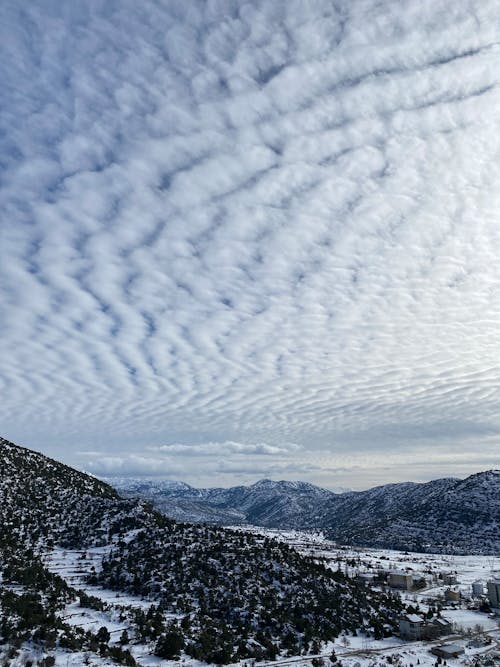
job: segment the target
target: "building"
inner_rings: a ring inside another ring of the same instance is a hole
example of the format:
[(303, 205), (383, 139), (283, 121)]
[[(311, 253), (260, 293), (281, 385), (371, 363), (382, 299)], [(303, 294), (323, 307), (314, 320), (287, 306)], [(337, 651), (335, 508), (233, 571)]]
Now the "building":
[(394, 570), (389, 572), (388, 581), (389, 586), (406, 590), (410, 590), (413, 585), (413, 579), (412, 575), (402, 570)]
[(444, 644), (436, 646), (431, 649), (431, 653), (439, 657), (446, 659), (450, 658), (454, 658), (464, 654), (465, 652), (464, 648), (457, 644)]
[(366, 584), (372, 584), (374, 583), (375, 575), (372, 573), (368, 573), (362, 572), (364, 573), (358, 573), (357, 576), (358, 581), (359, 581)]
[(457, 578), (456, 574), (452, 573), (446, 573), (444, 574), (443, 575), (443, 584), (449, 586), (456, 584), (457, 584)]
[(484, 587), (483, 582), (478, 580), (472, 583), (472, 595), (475, 596), (480, 596), (484, 594)]
[(402, 639), (411, 640), (416, 640), (420, 639), (431, 640), (452, 633), (452, 623), (443, 617), (435, 617), (429, 620), (425, 620), (419, 615), (410, 614), (401, 618), (399, 622), (399, 634)]
[(421, 638), (422, 627), (424, 622), (422, 617), (414, 614), (409, 614), (399, 620), (399, 633), (402, 638), (408, 640), (416, 640)]
[(423, 575), (419, 574), (415, 574), (417, 575), (412, 575), (412, 588), (417, 589), (423, 589), (427, 586), (429, 582), (427, 578)]
[(461, 594), (459, 589), (457, 588), (450, 588), (445, 591), (445, 599), (449, 601), (455, 602), (459, 602), (461, 598)]
[(453, 630), (453, 625), (451, 621), (441, 616), (432, 619), (430, 625), (434, 626), (437, 630), (436, 636), (441, 636), (451, 634)]
[(500, 608), (500, 577), (496, 576), (487, 582), (487, 586), (488, 598), (490, 605), (495, 608)]

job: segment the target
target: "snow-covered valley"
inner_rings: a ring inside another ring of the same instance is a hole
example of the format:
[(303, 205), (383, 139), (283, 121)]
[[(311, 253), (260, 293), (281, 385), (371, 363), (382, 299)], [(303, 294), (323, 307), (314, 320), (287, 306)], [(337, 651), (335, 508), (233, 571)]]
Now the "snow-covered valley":
[[(369, 550), (339, 547), (319, 534), (296, 531), (269, 531), (254, 527), (249, 531), (285, 542), (300, 552), (327, 563), (333, 569), (341, 568), (351, 576), (382, 570), (404, 570), (438, 579), (422, 590), (400, 593), (408, 604), (417, 605), (421, 612), (429, 610), (429, 600), (443, 597), (441, 614), (453, 623), (453, 631), (449, 636), (432, 641), (405, 641), (395, 635), (379, 640), (361, 634), (343, 633), (337, 640), (325, 643), (319, 652), (306, 655), (280, 655), (272, 662), (260, 661), (260, 666), (275, 665), (302, 667), (314, 665), (331, 665), (332, 651), (344, 667), (373, 667), (385, 665), (434, 667), (437, 658), (429, 651), (435, 646), (445, 643), (453, 643), (463, 648), (464, 654), (453, 660), (453, 664), (466, 666), (500, 664), (500, 618), (468, 607), (473, 599), (471, 593), (473, 583), (488, 580), (492, 571), (500, 567), (500, 558), (438, 554), (414, 554), (392, 550)], [(109, 551), (109, 547), (96, 547), (83, 550), (55, 549), (44, 557), (48, 570), (62, 577), (68, 584), (103, 602), (106, 608), (98, 610), (78, 601), (67, 604), (60, 614), (63, 620), (73, 626), (96, 632), (104, 626), (110, 634), (110, 643), (118, 645), (125, 630), (130, 641), (128, 646), (137, 664), (146, 667), (172, 667), (179, 664), (179, 660), (164, 660), (154, 655), (152, 643), (141, 643), (136, 637), (130, 615), (134, 608), (147, 612), (153, 604), (151, 600), (89, 584), (87, 580), (89, 569), (99, 568), (103, 555)], [(57, 666), (110, 665), (115, 663), (86, 651), (73, 653), (57, 650), (54, 654)], [(456, 574), (457, 586), (462, 596), (462, 603), (458, 605), (446, 604), (444, 596), (447, 587), (437, 578), (443, 572)], [(38, 655), (35, 648), (27, 647), (9, 664), (21, 666)], [(182, 654), (180, 662), (187, 667), (200, 667), (206, 663)], [(241, 660), (231, 664), (237, 667), (243, 667), (249, 661)], [(169, 614), (169, 618), (176, 619), (176, 614)]]

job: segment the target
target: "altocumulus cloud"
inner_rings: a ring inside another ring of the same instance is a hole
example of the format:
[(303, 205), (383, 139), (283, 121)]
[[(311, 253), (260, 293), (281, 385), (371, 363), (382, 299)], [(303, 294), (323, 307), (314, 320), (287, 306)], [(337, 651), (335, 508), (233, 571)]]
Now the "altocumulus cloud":
[(5, 435), (85, 468), (131, 473), (151, 472), (160, 460), (163, 474), (180, 474), (196, 484), (201, 474), (192, 458), (213, 456), (206, 472), (226, 484), (237, 474), (265, 469), (315, 481), (357, 485), (409, 476), (422, 478), (489, 467), (498, 453), (500, 376), (500, 132), (500, 28), (497, 3), (491, 0), (380, 2), (373, 0), (216, 2), (77, 0), (69, 2), (4, 0), (0, 9), (0, 168), (2, 172), (0, 262), (0, 417)]

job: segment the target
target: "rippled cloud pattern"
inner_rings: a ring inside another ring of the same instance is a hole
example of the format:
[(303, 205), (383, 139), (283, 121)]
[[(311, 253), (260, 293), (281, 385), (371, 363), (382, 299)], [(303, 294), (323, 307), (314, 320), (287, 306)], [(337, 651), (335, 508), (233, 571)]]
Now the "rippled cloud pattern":
[(378, 2), (374, 0), (302, 1), (73, 0), (69, 2), (4, 0), (0, 9), (0, 420), (6, 436), (99, 474), (163, 474), (196, 483), (231, 483), (267, 475), (360, 486), (396, 479), (426, 479), (443, 474), (463, 474), (498, 465), (500, 414), (500, 32), (498, 4), (490, 0)]

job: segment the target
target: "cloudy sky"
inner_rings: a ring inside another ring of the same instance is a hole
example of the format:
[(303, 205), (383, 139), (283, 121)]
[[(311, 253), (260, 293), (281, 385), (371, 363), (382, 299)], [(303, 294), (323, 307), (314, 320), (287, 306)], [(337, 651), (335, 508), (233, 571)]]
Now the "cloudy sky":
[(272, 477), (359, 488), (390, 481), (465, 475), (500, 465), (500, 15), (497, 1), (402, 0), (234, 0), (70, 0), (3, 0), (0, 10), (0, 421), (3, 436), (99, 475), (157, 475), (201, 485), (228, 485)]

